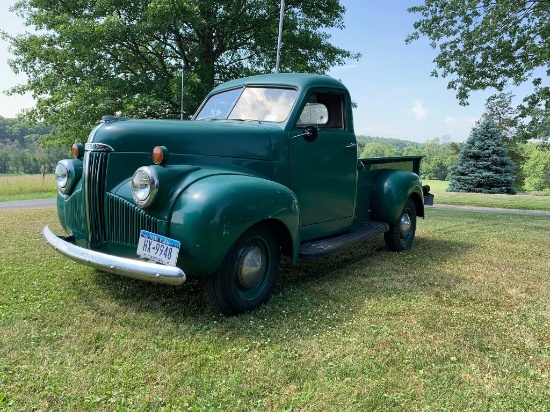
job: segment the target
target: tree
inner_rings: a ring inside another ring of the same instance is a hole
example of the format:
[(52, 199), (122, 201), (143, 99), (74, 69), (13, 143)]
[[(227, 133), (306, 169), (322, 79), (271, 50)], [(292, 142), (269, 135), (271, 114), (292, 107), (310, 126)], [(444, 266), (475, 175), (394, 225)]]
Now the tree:
[[(524, 1), (510, 0), (489, 1), (485, 0), (425, 0), (423, 5), (408, 8), (410, 12), (420, 13), (421, 18), (414, 23), (415, 31), (407, 39), (408, 43), (425, 35), (430, 41), (433, 48), (439, 48), (439, 53), (434, 60), (436, 67), (431, 75), (451, 78), (447, 86), (457, 91), (457, 97), (461, 104), (465, 105), (472, 91), (494, 88), (500, 93), (509, 86), (522, 84), (532, 77), (536, 69), (546, 72), (545, 81), (550, 74), (550, 1), (544, 0), (528, 0)], [(550, 135), (550, 87), (544, 85), (542, 77), (537, 77), (532, 80), (533, 84), (533, 94), (525, 97), (522, 104), (517, 108), (518, 136), (525, 140), (535, 137), (547, 142)]]
[(471, 133), (452, 165), (450, 169), (448, 192), (466, 192), (515, 194), (514, 183), (513, 166), (508, 156), (507, 151), (503, 144), (501, 135), (495, 123), (491, 120), (483, 120), (479, 125), (473, 128)]
[(25, 124), (21, 119), (11, 119), (0, 116), (0, 173), (53, 173), (58, 160), (68, 155), (66, 148), (40, 147), (41, 140), (50, 132), (51, 128), (42, 124), (32, 125)]
[(534, 191), (550, 190), (550, 150), (543, 150), (532, 143), (526, 143), (524, 148), (527, 159), (523, 166), (523, 171), (525, 175), (525, 179), (524, 186), (525, 190)]
[(382, 157), (395, 156), (399, 155), (399, 151), (396, 147), (389, 143), (386, 144), (378, 142), (372, 142), (364, 147), (360, 155), (361, 158), (369, 158)]
[[(108, 0), (86, 1), (19, 0), (13, 9), (27, 20), (25, 24), (36, 27), (39, 31), (13, 37), (3, 32), (2, 38), (9, 40), (15, 58), (9, 62), (13, 71), (27, 73), (28, 83), (12, 88), (11, 93), (32, 92), (37, 102), (36, 107), (26, 115), (33, 120), (40, 119), (55, 127), (51, 135), (59, 143), (72, 143), (76, 139), (84, 140), (89, 130), (103, 115), (119, 113), (124, 116), (141, 117), (180, 118), (181, 70), (183, 65), (185, 80), (184, 116), (192, 114), (205, 96), (216, 84), (236, 77), (274, 71), (275, 64), (280, 1), (276, 0), (130, 0), (126, 1)], [(329, 44), (330, 36), (322, 30), (329, 28), (343, 28), (343, 9), (338, 0), (319, 2), (312, 0), (286, 0), (281, 71), (293, 71), (325, 73), (334, 65), (341, 65), (348, 59), (357, 59), (359, 55)]]
[(423, 144), (422, 153), (425, 157), (422, 161), (421, 166), (422, 178), (442, 180), (446, 180), (449, 172), (449, 168), (457, 154), (454, 148), (457, 144), (448, 141), (444, 136), (442, 139), (436, 138), (427, 141)]
[(506, 93), (499, 93), (489, 97), (485, 104), (485, 112), (482, 116), (483, 121), (484, 120), (490, 119), (494, 121), (505, 143), (510, 143), (514, 141), (517, 135), (517, 129), (518, 123), (517, 119), (518, 111), (512, 107), (512, 100), (514, 96), (510, 91)]
[(513, 163), (518, 166), (514, 170), (516, 186), (521, 187), (525, 178), (522, 166), (526, 160), (521, 147), (523, 138), (518, 131), (518, 110), (512, 107), (512, 102), (513, 94), (510, 92), (506, 93), (499, 93), (492, 96), (487, 99), (485, 106), (486, 111), (482, 116), (482, 120), (493, 120), (501, 135), (509, 156)]

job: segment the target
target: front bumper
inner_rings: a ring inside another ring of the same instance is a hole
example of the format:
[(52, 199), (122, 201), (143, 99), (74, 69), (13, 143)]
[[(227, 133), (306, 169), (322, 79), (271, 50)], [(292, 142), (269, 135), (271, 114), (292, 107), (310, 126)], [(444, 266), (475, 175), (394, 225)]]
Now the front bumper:
[(182, 270), (177, 267), (169, 266), (133, 259), (114, 256), (98, 252), (77, 246), (53, 234), (47, 225), (43, 230), (42, 234), (48, 244), (61, 254), (78, 263), (98, 269), (107, 272), (141, 280), (157, 283), (173, 285), (179, 285), (184, 283), (186, 279), (186, 275)]

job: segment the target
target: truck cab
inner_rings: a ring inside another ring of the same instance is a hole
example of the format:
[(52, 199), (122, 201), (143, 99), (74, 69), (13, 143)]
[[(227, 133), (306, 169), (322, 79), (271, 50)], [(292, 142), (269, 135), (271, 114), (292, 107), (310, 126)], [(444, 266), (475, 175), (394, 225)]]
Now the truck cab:
[(87, 142), (73, 145), (73, 158), (60, 161), (56, 170), (58, 217), (68, 236), (57, 237), (46, 227), (42, 233), (49, 244), (68, 258), (103, 271), (158, 283), (182, 284), (188, 276), (203, 277), (208, 297), (217, 312), (232, 315), (254, 309), (269, 299), (276, 279), (281, 254), (289, 255), (292, 260), (320, 258), (383, 233), (389, 250), (408, 250), (413, 243), (417, 216), (424, 216), (423, 194), (419, 173), (420, 156), (367, 159), (358, 159), (350, 94), (342, 83), (327, 76), (304, 74), (275, 74), (250, 77), (225, 83), (213, 89), (190, 121), (150, 120), (107, 117), (91, 132)]

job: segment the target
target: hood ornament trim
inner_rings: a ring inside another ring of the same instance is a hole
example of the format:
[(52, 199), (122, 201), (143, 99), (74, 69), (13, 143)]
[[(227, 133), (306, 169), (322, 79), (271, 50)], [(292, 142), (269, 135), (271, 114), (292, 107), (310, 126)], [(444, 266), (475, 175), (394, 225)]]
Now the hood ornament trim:
[(112, 147), (106, 144), (100, 143), (86, 143), (85, 146), (85, 151), (98, 152), (113, 152), (114, 150)]

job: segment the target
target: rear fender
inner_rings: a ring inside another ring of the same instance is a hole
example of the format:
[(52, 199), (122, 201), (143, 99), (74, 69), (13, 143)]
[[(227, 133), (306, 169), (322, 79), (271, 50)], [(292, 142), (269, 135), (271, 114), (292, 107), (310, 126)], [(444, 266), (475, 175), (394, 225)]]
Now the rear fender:
[(299, 206), (296, 196), (288, 188), (275, 182), (251, 176), (231, 174), (223, 175), (208, 176), (195, 182), (185, 189), (175, 201), (171, 214), (169, 234), (171, 238), (180, 240), (181, 246), (178, 264), (188, 273), (199, 275), (211, 274), (219, 267), (230, 248), (241, 235), (250, 227), (261, 222), (267, 224), (277, 232), (277, 236), (284, 240), (282, 246), (292, 257), (293, 261), (297, 260), (299, 245)]
[(424, 213), (423, 194), (421, 181), (418, 175), (409, 171), (384, 169), (371, 172), (373, 180), (371, 191), (370, 206), (371, 207), (370, 214), (371, 219), (382, 221), (392, 224), (396, 223), (408, 198), (411, 197), (415, 204), (418, 216), (423, 217)]

